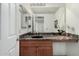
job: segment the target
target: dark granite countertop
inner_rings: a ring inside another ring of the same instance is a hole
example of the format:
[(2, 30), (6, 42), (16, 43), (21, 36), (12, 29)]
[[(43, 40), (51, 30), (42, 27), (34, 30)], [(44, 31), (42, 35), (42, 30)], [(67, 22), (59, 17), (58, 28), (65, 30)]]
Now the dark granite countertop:
[[(25, 33), (27, 34), (20, 35), (20, 39), (17, 40), (40, 40), (38, 41), (42, 40), (42, 41), (46, 40), (50, 40), (54, 42), (78, 42), (79, 37), (78, 39), (79, 36), (75, 34), (68, 33), (62, 34), (64, 35), (60, 35), (57, 33)], [(42, 38), (33, 38), (31, 37), (36, 35), (37, 35), (41, 36), (40, 35), (44, 37)]]
[(30, 37), (26, 38), (21, 38), (18, 40), (40, 40), (38, 41), (43, 40), (41, 41), (48, 40), (49, 41), (50, 40), (54, 42), (77, 42), (78, 40), (78, 38), (71, 37), (67, 36), (51, 36), (53, 37), (49, 37), (37, 38), (28, 38)]

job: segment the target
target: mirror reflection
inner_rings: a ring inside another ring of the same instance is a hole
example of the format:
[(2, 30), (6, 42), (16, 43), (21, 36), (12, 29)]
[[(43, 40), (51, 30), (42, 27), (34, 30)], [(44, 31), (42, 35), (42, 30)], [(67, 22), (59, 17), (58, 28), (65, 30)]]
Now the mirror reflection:
[(24, 15), (25, 18), (23, 23), (23, 18), (22, 21), (22, 29), (25, 28), (30, 28), (29, 31), (33, 33), (44, 33), (57, 32), (62, 32), (66, 30), (65, 25), (65, 4), (61, 3), (31, 3), (26, 5), (29, 5), (31, 13), (30, 15), (27, 11)]
[[(22, 31), (23, 29), (22, 33), (25, 34), (26, 32), (27, 36), (24, 37), (27, 38), (25, 37), (29, 38), (27, 37), (36, 38), (43, 38), (48, 39), (46, 38), (51, 39), (51, 38), (54, 39), (58, 39), (64, 41), (62, 40), (66, 40), (65, 39), (70, 41), (71, 40), (78, 42), (79, 35), (78, 28), (79, 28), (78, 24), (79, 20), (78, 22), (79, 17), (78, 14), (79, 16), (78, 6), (77, 8), (78, 4), (74, 4), (73, 2), (73, 4), (63, 3), (27, 3), (29, 4), (25, 4), (26, 12), (25, 10), (23, 11), (27, 13), (24, 14), (23, 12), (25, 19), (21, 19), (22, 21), (26, 20), (26, 24), (25, 21), (22, 25), (27, 28), (21, 28)], [(30, 16), (30, 21), (28, 17)]]

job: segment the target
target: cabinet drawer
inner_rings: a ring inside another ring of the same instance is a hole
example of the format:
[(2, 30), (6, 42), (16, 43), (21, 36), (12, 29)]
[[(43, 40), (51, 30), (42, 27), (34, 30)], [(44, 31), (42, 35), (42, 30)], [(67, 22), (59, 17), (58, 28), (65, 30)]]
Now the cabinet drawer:
[(20, 46), (52, 46), (52, 42), (50, 41), (20, 41)]

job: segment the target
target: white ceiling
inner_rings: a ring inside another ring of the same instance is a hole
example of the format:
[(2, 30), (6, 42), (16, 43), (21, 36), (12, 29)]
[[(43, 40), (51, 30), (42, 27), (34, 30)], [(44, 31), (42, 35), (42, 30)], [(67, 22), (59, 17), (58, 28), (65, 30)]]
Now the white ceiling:
[(33, 5), (35, 6), (30, 6), (33, 13), (43, 13), (41, 14), (45, 13), (43, 14), (48, 13), (55, 13), (59, 8), (64, 6), (66, 4), (60, 3), (48, 3), (43, 6), (39, 5), (41, 6)]

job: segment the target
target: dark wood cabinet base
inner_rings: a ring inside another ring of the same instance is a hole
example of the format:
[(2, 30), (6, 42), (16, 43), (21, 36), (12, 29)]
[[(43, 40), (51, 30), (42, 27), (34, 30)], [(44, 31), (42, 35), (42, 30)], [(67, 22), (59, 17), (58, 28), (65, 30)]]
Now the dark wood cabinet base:
[(20, 56), (52, 56), (53, 54), (52, 46), (52, 42), (50, 41), (45, 41), (47, 40), (43, 41), (39, 41), (35, 40), (37, 41), (29, 40), (30, 41), (26, 40), (20, 40)]

